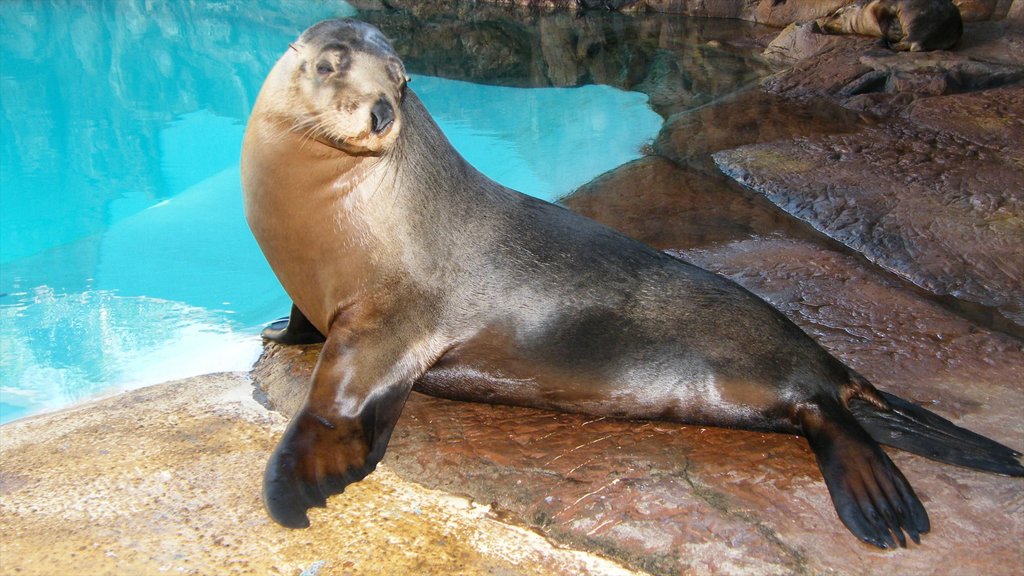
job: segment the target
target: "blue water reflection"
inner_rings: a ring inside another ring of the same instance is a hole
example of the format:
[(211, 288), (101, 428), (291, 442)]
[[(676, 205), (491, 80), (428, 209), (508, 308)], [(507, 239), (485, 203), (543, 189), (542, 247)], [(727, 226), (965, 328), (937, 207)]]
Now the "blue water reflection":
[[(244, 123), (266, 72), (296, 33), (320, 19), (353, 13), (345, 4), (310, 1), (175, 3), (112, 0), (91, 2), (0, 2), (0, 418), (2, 422), (44, 408), (58, 407), (99, 392), (205, 372), (248, 368), (259, 350), (258, 326), (287, 311), (289, 302), (262, 257), (242, 218), (238, 158)], [(481, 170), (517, 189), (551, 199), (636, 156), (661, 125), (643, 95), (602, 87), (530, 90), (481, 86), (418, 76), (412, 84), (457, 147)]]

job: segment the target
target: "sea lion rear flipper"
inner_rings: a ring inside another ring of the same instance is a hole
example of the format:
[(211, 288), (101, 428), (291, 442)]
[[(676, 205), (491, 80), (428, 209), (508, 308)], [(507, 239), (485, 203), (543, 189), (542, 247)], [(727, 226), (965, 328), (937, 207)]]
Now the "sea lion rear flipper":
[(343, 492), (346, 486), (361, 479), (374, 470), (381, 459), (414, 381), (421, 373), (402, 357), (385, 362), (386, 351), (395, 347), (377, 341), (388, 337), (384, 334), (360, 340), (353, 339), (351, 330), (332, 329), (314, 371), (312, 387), (303, 408), (294, 416), (266, 466), (263, 489), (265, 506), (274, 520), (287, 527), (300, 528), (310, 525), (306, 512), (311, 507), (324, 507), (329, 496)]
[(282, 318), (271, 323), (260, 333), (263, 338), (277, 343), (287, 345), (312, 344), (324, 342), (325, 338), (297, 307), (293, 303), (289, 318)]
[(986, 437), (956, 425), (935, 413), (889, 393), (878, 391), (892, 409), (884, 411), (864, 400), (855, 400), (850, 403), (850, 409), (859, 424), (879, 443), (892, 446), (942, 462), (1012, 476), (1024, 476), (1021, 453)]
[(929, 531), (930, 525), (927, 513), (908, 482), (888, 457), (845, 409), (837, 408), (826, 415), (820, 410), (805, 410), (801, 419), (802, 429), (815, 455), (839, 517), (851, 532), (862, 540), (881, 548), (889, 548), (906, 545), (905, 534), (918, 544), (920, 535)]

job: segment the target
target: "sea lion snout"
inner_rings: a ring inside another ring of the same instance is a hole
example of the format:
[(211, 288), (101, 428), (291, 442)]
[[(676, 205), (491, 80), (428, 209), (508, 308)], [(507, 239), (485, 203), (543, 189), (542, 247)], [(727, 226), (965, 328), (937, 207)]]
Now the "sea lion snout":
[(371, 131), (375, 134), (379, 135), (386, 131), (393, 123), (394, 119), (394, 109), (383, 95), (374, 105), (371, 110)]

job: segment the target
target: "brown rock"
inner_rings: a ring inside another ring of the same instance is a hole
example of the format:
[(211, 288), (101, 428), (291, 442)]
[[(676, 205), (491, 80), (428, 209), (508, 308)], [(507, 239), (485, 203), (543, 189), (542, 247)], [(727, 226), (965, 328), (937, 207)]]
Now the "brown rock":
[(1008, 19), (1004, 21), (992, 22), (982, 22), (966, 25), (965, 33), (955, 50), (957, 54), (967, 56), (975, 60), (1013, 66), (1024, 66), (1024, 26)]
[[(1022, 88), (999, 90), (978, 98), (936, 98), (911, 112), (940, 131), (895, 122), (850, 135), (821, 136), (744, 147), (714, 155), (717, 163), (727, 174), (763, 193), (776, 204), (887, 269), (936, 294), (947, 295), (999, 309), (1012, 321), (1012, 332), (1024, 326), (1024, 254), (1024, 161), (1019, 144)], [(948, 100), (950, 120), (940, 120)], [(962, 136), (956, 118), (965, 121)], [(965, 118), (977, 111), (976, 119)]]
[(646, 4), (651, 9), (658, 12), (703, 17), (739, 19), (749, 19), (744, 17), (758, 1), (756, 0), (647, 0)]
[[(850, 4), (856, 0), (788, 0), (778, 3), (773, 0), (488, 0), (480, 4), (509, 5), (549, 11), (560, 10), (575, 10), (581, 7), (598, 10), (617, 10), (631, 12), (651, 11), (700, 17), (738, 19), (780, 27), (784, 27), (792, 23), (815, 20), (831, 13), (840, 7)], [(1003, 18), (1016, 13), (1008, 0), (954, 0), (966, 22)], [(396, 0), (385, 3), (378, 0), (355, 0), (348, 2), (361, 11), (382, 9), (388, 7), (406, 10), (441, 9), (450, 9), (451, 3), (438, 0)]]
[(792, 23), (809, 22), (827, 16), (842, 6), (852, 3), (853, 0), (825, 0), (821, 1), (809, 0), (790, 0), (777, 4), (770, 0), (758, 2), (750, 19), (756, 22), (778, 27), (785, 27)]
[(953, 0), (961, 14), (962, 19), (966, 22), (970, 22), (988, 20), (993, 18), (998, 3), (997, 0)]
[(704, 166), (709, 154), (749, 143), (768, 142), (798, 135), (847, 132), (858, 129), (865, 124), (861, 116), (822, 99), (798, 101), (787, 99), (757, 90), (747, 90), (721, 99), (713, 105), (682, 112), (669, 118), (654, 143), (656, 153), (682, 165)]
[(794, 22), (814, 20), (830, 13), (853, 0), (788, 0), (779, 4), (771, 0), (645, 0), (642, 4), (654, 11), (700, 17), (741, 19), (777, 27), (783, 27)]
[[(970, 420), (979, 431), (1014, 445), (1024, 438), (1024, 422), (1008, 416), (1024, 399), (1021, 376), (1024, 376), (1024, 345), (1020, 340), (995, 332), (987, 331), (906, 289), (899, 281), (860, 263), (854, 258), (804, 242), (781, 239), (754, 239), (717, 247), (679, 252), (684, 258), (734, 279), (782, 311), (838, 357), (885, 390)], [(956, 382), (971, 384), (951, 386)]]
[(845, 42), (843, 37), (823, 33), (814, 21), (789, 24), (768, 46), (764, 51), (765, 58), (774, 63), (785, 65), (791, 65), (801, 60), (813, 57), (826, 51), (834, 49)]
[(677, 166), (661, 157), (646, 157), (621, 167), (596, 179), (562, 201), (567, 207), (655, 247), (680, 249), (701, 247), (754, 237), (776, 234), (812, 239), (818, 236), (805, 224), (779, 210), (761, 195), (745, 189), (720, 173)]
[(397, 12), (390, 10), (366, 10), (360, 17), (380, 27), (393, 42), (410, 72), (484, 83), (517, 86), (574, 86), (598, 83), (649, 93), (653, 109), (664, 115), (701, 105), (746, 86), (769, 72), (758, 54), (774, 32), (765, 27), (731, 21), (669, 18), (655, 14), (620, 14), (594, 10), (578, 15), (568, 11), (542, 12), (483, 5), (452, 15), (453, 8), (428, 5)]
[(771, 42), (765, 52), (766, 58), (791, 66), (763, 80), (763, 87), (770, 92), (791, 98), (828, 97), (834, 98), (848, 108), (884, 116), (894, 114), (919, 97), (968, 92), (1014, 84), (1024, 79), (1024, 31), (1006, 22), (983, 22), (967, 25), (962, 39), (954, 51), (939, 51), (920, 53), (897, 52), (880, 47), (874, 40), (864, 37), (821, 34), (812, 23), (790, 26)]
[(1014, 0), (1010, 6), (1005, 19), (1016, 24), (1024, 24), (1024, 0)]
[(488, 507), (404, 481), (382, 465), (372, 477), (346, 490), (345, 496), (312, 513), (312, 528), (292, 531), (271, 523), (260, 501), (262, 471), (272, 446), (283, 430), (284, 419), (252, 401), (252, 383), (243, 373), (199, 377), (147, 388), (62, 411), (9, 423), (0, 428), (0, 530), (3, 534), (0, 573), (40, 575), (69, 574), (419, 574), (634, 574), (622, 567), (593, 555), (555, 547), (534, 533), (498, 520)]
[(877, 47), (875, 41), (865, 37), (855, 36), (842, 36), (843, 43), (837, 43), (811, 57), (796, 62), (793, 66), (766, 78), (761, 85), (769, 92), (792, 98), (822, 97), (836, 94), (842, 89), (872, 70), (869, 66), (861, 62), (859, 56), (866, 52), (884, 50)]
[(942, 133), (955, 133), (973, 143), (1003, 151), (1013, 157), (1016, 145), (1024, 141), (1024, 88), (1006, 88), (942, 98), (927, 98), (916, 101), (906, 109), (905, 116), (915, 124)]
[[(885, 88), (886, 92), (918, 91), (914, 84), (903, 86), (893, 83), (898, 82), (899, 78), (915, 76), (925, 79), (938, 78), (949, 87), (949, 92), (954, 93), (966, 92), (1012, 84), (1024, 78), (1024, 61), (1008, 64), (983, 61), (975, 58), (966, 53), (947, 53), (939, 51), (923, 53), (893, 52), (875, 51), (860, 58), (861, 63), (871, 68), (874, 72), (886, 75), (890, 79)], [(928, 93), (924, 95), (938, 95)]]

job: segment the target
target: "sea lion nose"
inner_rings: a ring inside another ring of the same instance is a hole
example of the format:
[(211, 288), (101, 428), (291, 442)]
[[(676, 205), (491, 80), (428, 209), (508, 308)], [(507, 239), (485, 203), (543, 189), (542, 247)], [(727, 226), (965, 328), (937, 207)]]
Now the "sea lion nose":
[(394, 111), (392, 106), (385, 98), (381, 97), (374, 105), (371, 110), (371, 128), (374, 134), (380, 134), (386, 130), (394, 120)]

